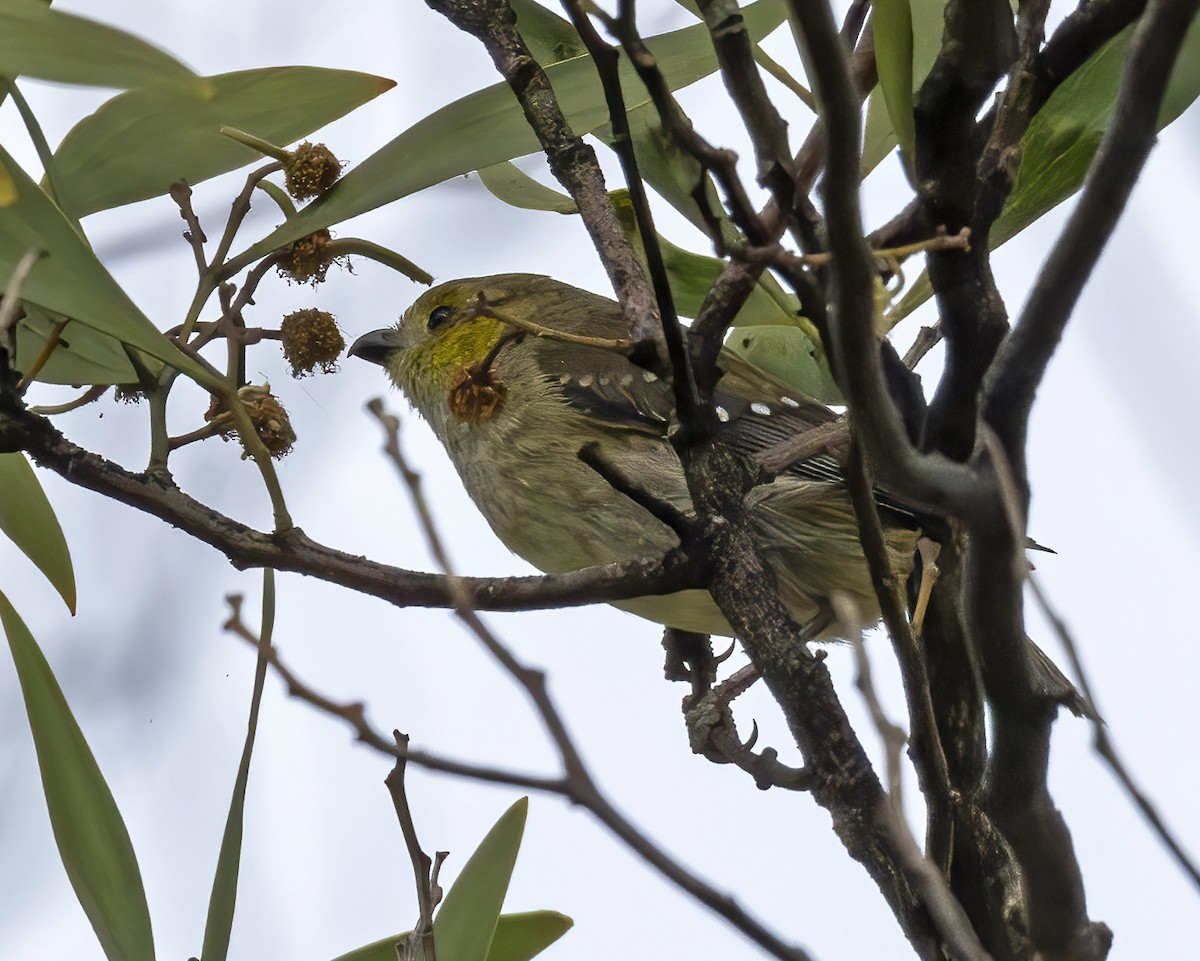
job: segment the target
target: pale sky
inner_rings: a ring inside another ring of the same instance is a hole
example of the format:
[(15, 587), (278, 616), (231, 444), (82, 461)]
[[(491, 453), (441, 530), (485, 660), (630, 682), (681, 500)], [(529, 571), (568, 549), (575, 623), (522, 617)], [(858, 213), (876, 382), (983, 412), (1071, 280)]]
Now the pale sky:
[[(1194, 677), (1200, 676), (1194, 596), (1200, 577), (1200, 517), (1191, 487), (1199, 458), (1191, 361), (1200, 351), (1193, 286), (1200, 117), (1194, 108), (1163, 135), (1126, 218), (1088, 288), (1040, 395), (1031, 438), (1032, 535), (1058, 552), (1036, 558), (1042, 584), (1076, 634), (1103, 713), (1134, 774), (1197, 856)], [(254, 652), (221, 630), (227, 593), (246, 593), (248, 616), (256, 612), (261, 580), (164, 524), (42, 473), (74, 554), (80, 601), (76, 619), (8, 542), (0, 544), (1, 584), (41, 643), (122, 809), (144, 874), (160, 959), (199, 954), (212, 871), (244, 732)], [(685, 688), (662, 681), (659, 627), (605, 607), (487, 618), (525, 661), (540, 666), (599, 781), (635, 822), (690, 866), (819, 959), (908, 957), (905, 940), (864, 871), (846, 857), (824, 814), (807, 795), (757, 790), (745, 774), (692, 756), (678, 707)], [(323, 960), (412, 925), (417, 913), (409, 868), (384, 781), (388, 760), (352, 744), (343, 726), (288, 698), (269, 678), (250, 785), (241, 890), (230, 958)], [(490, 764), (554, 774), (553, 755), (524, 698), (445, 611), (398, 610), (295, 575), (280, 575), (276, 641), (287, 663), (333, 699), (365, 701), (378, 728), (407, 730), (415, 747)], [(433, 109), (496, 79), (485, 51), (420, 4), (273, 5), (216, 0), (203, 6), (105, 0), (56, 4), (150, 38), (204, 74), (290, 62), (364, 70), (398, 80), (397, 88), (320, 135), (350, 166)], [(640, 864), (588, 817), (555, 798), (535, 796), (506, 909), (554, 908), (575, 917), (576, 926), (545, 958), (761, 957), (761, 952)], [(293, 381), (269, 346), (250, 355), (253, 380), (269, 379), (291, 413), (300, 440), (279, 469), (295, 522), (322, 543), (425, 571), (432, 565), (364, 402), (388, 391), (378, 369), (348, 360), (340, 375)], [(1068, 716), (1056, 728), (1051, 788), (1075, 837), (1093, 916), (1116, 930), (1113, 958), (1181, 958), (1182, 919), (1195, 916), (1196, 896), (1090, 749), (1089, 727)], [(394, 247), (441, 278), (513, 271), (542, 272), (607, 293), (578, 218), (509, 210), (470, 179), (442, 185), (336, 229)], [(102, 957), (58, 861), (13, 671), (0, 666), (0, 940), (5, 958)], [(173, 205), (164, 199), (99, 215), (84, 222), (97, 252), (160, 328), (176, 325), (191, 297), (194, 269)], [(461, 571), (495, 575), (531, 572), (498, 543), (462, 491), (437, 443), (396, 394), (387, 395)], [(419, 288), (370, 262), (316, 290), (264, 281), (251, 321), (267, 325), (294, 308), (317, 305), (336, 313), (348, 339), (394, 321)], [(423, 844), (452, 852), (443, 877), (450, 880), (483, 834), (520, 792), (412, 771), (409, 791)], [(182, 450), (172, 462), (181, 487), (220, 510), (265, 529), (271, 518), (256, 473), (231, 446), (214, 441)], [(60, 420), (67, 437), (137, 470), (146, 460), (145, 411), (104, 400)], [(995, 256), (999, 284), (1014, 315), (1062, 221), (1061, 210)], [(23, 84), (53, 143), (106, 93)], [(878, 225), (908, 198), (893, 161), (866, 184), (867, 227)], [(688, 90), (683, 103), (708, 139), (742, 147), (740, 131), (710, 110), (718, 85)], [(241, 173), (198, 186), (194, 203), (211, 238), (217, 234)], [(853, 684), (850, 649), (829, 652), (841, 694), (868, 749), (879, 748)], [(789, 745), (770, 701), (755, 691), (738, 704), (743, 731), (757, 718), (764, 744)], [(883, 635), (870, 642), (874, 669), (893, 718), (902, 719), (902, 698)], [(33, 155), (8, 104), (0, 114), (0, 140), (33, 170)], [(176, 429), (196, 427), (205, 402), (181, 390), (171, 409)], [(646, 35), (679, 23), (674, 3), (641, 4)], [(243, 236), (262, 235), (277, 219), (264, 201)], [(1032, 613), (1029, 632), (1056, 658), (1062, 652)], [(700, 250), (700, 239), (665, 221), (673, 240)]]

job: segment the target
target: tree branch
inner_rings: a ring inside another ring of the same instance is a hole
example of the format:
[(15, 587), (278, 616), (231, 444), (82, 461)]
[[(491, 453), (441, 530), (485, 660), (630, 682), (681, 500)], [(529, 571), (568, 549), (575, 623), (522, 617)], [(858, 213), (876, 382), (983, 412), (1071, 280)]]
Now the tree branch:
[[(131, 472), (66, 440), (47, 420), (22, 410), (0, 411), (0, 451), (24, 450), (39, 464), (71, 482), (159, 518), (220, 551), (239, 569), (267, 567), (304, 574), (403, 606), (453, 607), (453, 597), (444, 576), (405, 570), (333, 549), (310, 539), (298, 528), (272, 534), (260, 532), (209, 508), (160, 478)], [(509, 578), (459, 578), (475, 606), (487, 610), (526, 610), (594, 603), (704, 586), (703, 576), (679, 553), (661, 562), (639, 560), (601, 566), (565, 574)]]
[(480, 40), (515, 94), (546, 155), (552, 172), (576, 203), (636, 339), (659, 343), (661, 334), (656, 303), (636, 255), (617, 218), (608, 195), (594, 150), (573, 133), (546, 75), (531, 54), (516, 27), (516, 18), (506, 0), (426, 0), (427, 4), (460, 29)]
[(984, 416), (999, 436), (1023, 490), (1027, 490), (1024, 455), (1026, 431), (1034, 397), (1080, 295), (1120, 217), (1156, 139), (1157, 115), (1181, 44), (1199, 5), (1195, 0), (1152, 0), (1130, 46), (1111, 123), (1104, 137), (1078, 203), (1046, 261), (1014, 329), (1001, 346), (985, 385)]

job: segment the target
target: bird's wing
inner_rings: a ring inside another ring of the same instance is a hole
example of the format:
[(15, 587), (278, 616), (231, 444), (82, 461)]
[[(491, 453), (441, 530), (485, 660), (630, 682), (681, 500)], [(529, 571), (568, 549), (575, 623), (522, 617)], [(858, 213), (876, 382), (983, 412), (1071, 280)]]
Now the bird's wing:
[(665, 437), (673, 414), (673, 399), (670, 385), (653, 373), (634, 364), (619, 351), (543, 339), (531, 345), (539, 357), (539, 366), (571, 407), (597, 425), (616, 430), (629, 430), (655, 437)]
[[(753, 456), (810, 429), (837, 421), (840, 415), (815, 399), (784, 386), (774, 378), (731, 352), (723, 351), (718, 362), (725, 372), (714, 393), (714, 401), (722, 421), (727, 420), (717, 437), (746, 456)], [(832, 454), (821, 454), (790, 466), (785, 473), (809, 481), (845, 485), (841, 464)], [(883, 488), (875, 487), (875, 498), (878, 504), (900, 518), (914, 518), (914, 513), (910, 506)]]

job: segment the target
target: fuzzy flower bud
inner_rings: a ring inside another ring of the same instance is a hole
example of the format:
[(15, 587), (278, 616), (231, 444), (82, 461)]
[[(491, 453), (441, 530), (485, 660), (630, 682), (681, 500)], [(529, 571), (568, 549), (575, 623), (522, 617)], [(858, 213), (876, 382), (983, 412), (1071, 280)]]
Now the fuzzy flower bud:
[(314, 286), (324, 281), (329, 268), (338, 258), (331, 256), (328, 251), (331, 240), (330, 232), (326, 229), (322, 229), (296, 241), (283, 249), (277, 268), (280, 274), (300, 283), (309, 283)]
[(293, 377), (300, 378), (312, 372), (319, 367), (323, 373), (333, 373), (337, 367), (337, 359), (345, 348), (345, 342), (337, 326), (335, 317), (330, 313), (313, 308), (296, 311), (284, 317), (281, 324), (282, 346), (284, 357), (290, 364)]
[(297, 200), (305, 200), (322, 195), (329, 190), (340, 177), (342, 165), (325, 144), (314, 144), (306, 141), (289, 153), (284, 165), (286, 190)]

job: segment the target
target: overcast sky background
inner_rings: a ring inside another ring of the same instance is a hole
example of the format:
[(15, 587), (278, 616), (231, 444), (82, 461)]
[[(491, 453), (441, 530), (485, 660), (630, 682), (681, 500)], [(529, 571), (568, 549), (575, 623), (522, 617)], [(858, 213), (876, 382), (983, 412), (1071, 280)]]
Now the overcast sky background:
[[(1077, 636), (1104, 714), (1134, 773), (1193, 852), (1200, 855), (1195, 754), (1200, 517), (1193, 491), (1198, 459), (1194, 358), (1200, 354), (1194, 288), (1200, 121), (1194, 108), (1164, 134), (1119, 231), (1091, 282), (1042, 390), (1031, 436), (1032, 534), (1058, 552), (1037, 557), (1040, 581)], [(211, 877), (244, 732), (254, 652), (221, 630), (227, 592), (247, 594), (247, 615), (256, 621), (261, 575), (234, 571), (219, 554), (161, 523), (41, 473), (74, 553), (80, 600), (76, 619), (11, 544), (0, 544), (1, 583), (41, 644), (120, 804), (141, 864), (161, 959), (199, 954)], [(600, 607), (487, 618), (524, 660), (548, 670), (552, 690), (597, 777), (627, 814), (675, 855), (819, 959), (909, 957), (901, 932), (865, 873), (847, 857), (808, 795), (758, 791), (745, 774), (691, 756), (678, 706), (685, 688), (662, 681), (658, 626)], [(346, 728), (289, 699), (269, 678), (250, 786), (241, 885), (230, 958), (320, 961), (410, 926), (417, 915), (409, 867), (383, 780), (388, 761), (351, 743)], [(414, 746), (464, 759), (555, 774), (554, 756), (524, 698), (446, 612), (395, 609), (295, 575), (280, 575), (276, 641), (286, 662), (331, 698), (364, 701), (376, 726), (410, 732)], [(210, 3), (203, 6), (107, 0), (57, 4), (154, 40), (203, 74), (292, 62), (363, 70), (398, 80), (394, 90), (320, 135), (351, 166), (433, 109), (496, 79), (486, 53), (420, 4)], [(554, 908), (575, 917), (576, 927), (546, 958), (761, 957), (760, 952), (628, 855), (587, 814), (535, 795), (506, 909)], [(379, 370), (350, 360), (339, 375), (293, 381), (269, 346), (251, 355), (252, 379), (269, 379), (291, 413), (300, 440), (279, 469), (295, 521), (319, 542), (412, 569), (432, 566), (364, 401), (387, 390)], [(1051, 788), (1074, 834), (1094, 916), (1115, 928), (1114, 958), (1185, 958), (1183, 919), (1196, 916), (1196, 896), (1091, 751), (1088, 726), (1068, 716), (1056, 728)], [(441, 278), (522, 270), (608, 291), (578, 218), (511, 210), (463, 178), (337, 228), (396, 248)], [(0, 945), (5, 958), (102, 957), (57, 858), (14, 672), (0, 665)], [(178, 324), (193, 291), (194, 269), (175, 208), (165, 198), (92, 217), (85, 224), (99, 254), (160, 328)], [(419, 288), (369, 262), (315, 290), (266, 280), (248, 322), (266, 324), (299, 306), (335, 312), (348, 338), (394, 321)], [(406, 414), (403, 437), (462, 572), (476, 574), (529, 573), (490, 534), (425, 426)], [(424, 847), (452, 851), (443, 878), (451, 879), (485, 831), (520, 792), (411, 771), (409, 792)], [(263, 530), (271, 521), (258, 476), (233, 447), (214, 440), (174, 455), (175, 476), (187, 493)], [(68, 437), (135, 470), (146, 462), (145, 410), (104, 400), (60, 420)], [(1014, 315), (1063, 221), (1064, 207), (995, 256), (999, 284)], [(53, 144), (108, 93), (23, 83)], [(684, 93), (684, 104), (709, 140), (742, 148), (745, 140), (729, 116), (712, 112), (720, 87), (710, 81)], [(868, 227), (880, 224), (910, 196), (892, 161), (865, 186)], [(243, 173), (198, 186), (194, 202), (210, 238), (216, 235)], [(833, 648), (828, 660), (866, 746), (878, 755), (878, 743), (852, 685), (852, 652)], [(766, 744), (789, 743), (769, 701), (752, 691), (738, 714), (745, 732), (757, 718)], [(871, 644), (874, 669), (894, 718), (904, 707), (885, 637)], [(11, 108), (4, 105), (0, 140), (33, 170), (33, 155)], [(641, 4), (647, 36), (685, 21), (672, 2)], [(206, 405), (196, 392), (176, 392), (173, 429), (195, 427)], [(278, 218), (261, 202), (241, 236), (262, 236)], [(1030, 634), (1056, 657), (1062, 653), (1041, 621), (1031, 613)], [(701, 250), (698, 236), (675, 229), (671, 239)], [(783, 57), (791, 43), (782, 32), (770, 49)]]

